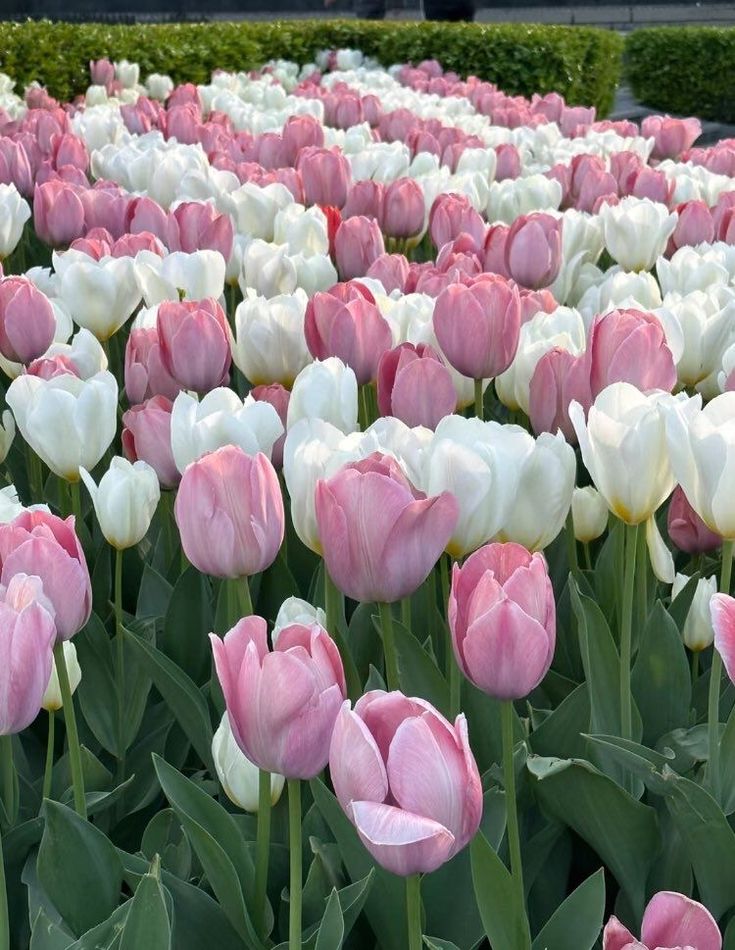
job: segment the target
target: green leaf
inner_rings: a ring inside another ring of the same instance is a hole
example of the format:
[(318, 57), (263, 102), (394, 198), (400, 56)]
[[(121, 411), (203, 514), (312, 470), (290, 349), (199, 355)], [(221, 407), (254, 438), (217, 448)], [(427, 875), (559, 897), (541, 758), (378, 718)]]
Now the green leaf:
[(79, 935), (107, 918), (118, 905), (123, 875), (121, 862), (114, 846), (101, 831), (68, 808), (56, 802), (45, 801), (45, 827), (39, 850), (37, 866), (39, 881), (64, 920), (75, 934)]
[(173, 713), (198, 755), (212, 775), (214, 771), (211, 754), (211, 744), (213, 736), (210, 718), (206, 703), (200, 691), (189, 677), (171, 660), (161, 651), (149, 643), (126, 630), (126, 639), (137, 651), (156, 688)]
[(724, 814), (707, 790), (686, 778), (678, 777), (673, 783), (672, 794), (666, 798), (666, 804), (682, 839), (693, 868), (701, 899), (717, 919), (735, 905), (735, 835)]
[(211, 598), (211, 588), (209, 580), (193, 567), (189, 567), (178, 578), (168, 603), (162, 636), (159, 642), (159, 648), (196, 683), (200, 683), (210, 667), (210, 650), (208, 634), (213, 628), (214, 619)]
[(337, 891), (333, 889), (327, 903), (326, 909), (316, 938), (315, 950), (341, 950), (345, 932), (343, 916)]
[(77, 941), (69, 946), (67, 950), (120, 950), (120, 940), (132, 901), (129, 900), (115, 909), (108, 919), (88, 931)]
[(147, 563), (144, 566), (135, 615), (140, 618), (156, 618), (166, 616), (169, 602), (173, 589), (170, 583), (157, 571)]
[(127, 917), (121, 943), (120, 950), (139, 950), (144, 947), (148, 950), (168, 950), (171, 946), (171, 927), (163, 889), (160, 880), (160, 860), (156, 857), (149, 873), (142, 877), (135, 891)]
[(510, 873), (482, 833), (477, 833), (470, 846), (473, 882), (475, 896), (485, 932), (489, 939), (493, 950), (530, 950), (531, 942), (527, 918), (517, 904), (515, 890)]
[(604, 869), (601, 868), (575, 889), (544, 926), (533, 942), (532, 950), (568, 950), (572, 947), (576, 950), (592, 950), (601, 931), (605, 908), (605, 892)]
[(660, 752), (652, 750), (640, 744), (614, 736), (600, 736), (591, 735), (584, 737), (594, 744), (605, 749), (609, 757), (640, 779), (649, 790), (661, 795), (669, 794), (671, 785), (667, 778), (667, 774), (672, 774), (671, 766), (674, 756), (671, 752)]
[[(422, 647), (417, 638), (398, 621), (394, 618), (393, 625), (398, 665), (399, 679), (402, 691), (409, 696), (421, 696), (430, 702), (444, 714), (449, 714), (449, 686), (433, 660)], [(373, 621), (379, 635), (381, 630), (380, 617), (374, 616)]]
[(720, 770), (721, 776), (720, 785), (723, 797), (723, 810), (726, 815), (732, 814), (735, 810), (735, 706), (729, 717), (721, 737), (720, 750)]
[(365, 903), (365, 912), (375, 933), (379, 934), (383, 950), (405, 950), (404, 922), (406, 917), (405, 889), (398, 884), (395, 876), (375, 865), (373, 859), (362, 844), (357, 833), (334, 796), (319, 779), (314, 779), (309, 784), (317, 806), (332, 832), (339, 846), (342, 857), (351, 879), (357, 881), (369, 874), (370, 870), (374, 869), (373, 883)]
[(249, 947), (260, 946), (246, 906), (246, 897), (251, 902), (254, 883), (254, 867), (236, 822), (214, 799), (162, 759), (155, 756), (154, 764), (161, 786), (172, 807), (179, 817), (212, 887), (229, 920)]
[(80, 665), (84, 672), (77, 691), (80, 706), (84, 719), (95, 738), (104, 748), (114, 756), (118, 756), (118, 744), (115, 697), (116, 691), (112, 653), (109, 634), (98, 616), (94, 613), (85, 627), (74, 639)]
[(659, 833), (654, 809), (635, 800), (631, 795), (586, 760), (529, 757), (526, 767), (533, 777), (533, 787), (540, 804), (557, 819), (570, 827), (591, 846), (610, 869), (627, 895), (636, 914), (642, 914), (645, 898), (645, 881), (659, 847)]
[(634, 698), (642, 718), (643, 727), (642, 740), (645, 745), (653, 746), (662, 735), (676, 728), (687, 725), (691, 700), (691, 674), (685, 648), (675, 621), (667, 612), (661, 601), (656, 601), (642, 635), (641, 646), (632, 671), (631, 686)]
[(449, 941), (434, 937), (423, 935), (423, 941), (427, 950), (459, 950), (456, 944)]
[(555, 755), (561, 758), (583, 757), (585, 753), (585, 741), (580, 734), (587, 731), (590, 718), (590, 694), (585, 683), (575, 688), (531, 734), (529, 744), (535, 754), (544, 756)]
[(55, 922), (49, 918), (42, 906), (38, 911), (33, 923), (29, 950), (67, 950), (73, 938)]

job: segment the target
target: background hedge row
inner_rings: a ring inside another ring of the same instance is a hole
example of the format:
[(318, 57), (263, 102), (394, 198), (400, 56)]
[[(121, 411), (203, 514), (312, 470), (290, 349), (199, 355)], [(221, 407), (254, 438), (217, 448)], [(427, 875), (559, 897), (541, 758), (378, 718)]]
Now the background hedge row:
[(610, 109), (620, 75), (623, 41), (615, 32), (591, 28), (516, 24), (502, 25), (321, 20), (317, 21), (143, 25), (67, 24), (42, 21), (18, 23), (0, 22), (0, 69), (15, 78), (20, 88), (34, 79), (46, 85), (55, 97), (66, 100), (83, 91), (88, 83), (87, 61), (103, 56), (139, 62), (143, 76), (151, 72), (168, 72), (175, 81), (207, 82), (213, 68), (248, 70), (271, 58), (286, 58), (303, 63), (311, 60), (320, 48), (357, 47), (386, 65), (435, 57), (464, 76), (473, 74), (498, 83), (505, 92), (529, 96), (535, 92), (559, 91), (570, 104), (595, 104), (602, 116)]
[(735, 122), (735, 28), (703, 27), (665, 27), (637, 30), (628, 37), (625, 53), (627, 75), (636, 98), (652, 107), (669, 112), (698, 116), (719, 121)]

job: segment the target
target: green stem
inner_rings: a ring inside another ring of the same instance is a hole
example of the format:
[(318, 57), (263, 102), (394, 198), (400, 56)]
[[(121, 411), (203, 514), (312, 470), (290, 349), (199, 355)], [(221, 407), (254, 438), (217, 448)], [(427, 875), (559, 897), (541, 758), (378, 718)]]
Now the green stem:
[(246, 576), (234, 582), (234, 586), (237, 606), (239, 614), (238, 619), (253, 615), (253, 606), (249, 584), (249, 580)]
[(81, 752), (72, 697), (62, 642), (58, 641), (54, 647), (54, 658), (59, 681), (66, 728), (74, 796), (75, 809), (80, 817), (87, 819), (84, 789), (84, 779), (82, 767)]
[(176, 494), (172, 491), (162, 491), (159, 509), (159, 513), (162, 523), (162, 527), (164, 542), (164, 547), (166, 562), (166, 570), (169, 570), (173, 561), (175, 550), (175, 539), (173, 527), (174, 518), (173, 511), (173, 500)]
[(408, 941), (407, 946), (409, 950), (421, 950), (423, 942), (422, 932), (421, 895), (420, 887), (421, 881), (419, 873), (406, 877), (406, 896)]
[(2, 761), (3, 795), (3, 800), (9, 824), (12, 828), (15, 823), (16, 815), (15, 770), (13, 758), (12, 734), (0, 736), (0, 757)]
[(30, 445), (26, 442), (26, 456), (28, 468), (30, 499), (30, 503), (37, 503), (42, 500), (43, 492), (41, 461)]
[[(720, 691), (722, 674), (722, 659), (717, 649), (713, 646), (708, 699), (708, 739), (709, 749), (708, 770), (709, 786), (715, 800), (719, 802), (720, 794), (720, 774), (719, 755), (720, 751), (719, 716)], [(729, 594), (731, 578), (733, 549), (734, 541), (724, 539), (722, 545), (722, 560), (720, 582), (720, 593)]]
[(576, 537), (575, 538), (572, 510), (571, 506), (566, 519), (565, 531), (567, 548), (569, 570), (575, 579), (579, 576), (579, 566)]
[(519, 828), (518, 821), (513, 753), (514, 741), (514, 709), (512, 700), (504, 700), (501, 707), (503, 770), (506, 806), (506, 829), (510, 860), (510, 869), (519, 909), (524, 908), (525, 902)]
[(370, 426), (370, 410), (368, 398), (367, 383), (359, 387), (359, 418), (361, 431), (365, 431)]
[(636, 585), (637, 619), (639, 634), (644, 630), (648, 615), (648, 552), (645, 526), (641, 525), (638, 530), (636, 557)]
[(301, 817), (301, 792), (300, 779), (288, 779), (289, 841), (290, 866), (289, 909), (289, 950), (301, 950), (302, 944), (302, 842)]
[(50, 798), (52, 786), (54, 755), (55, 725), (55, 715), (54, 711), (48, 711), (48, 723), (47, 746), (44, 774), (42, 798), (46, 799)]
[(77, 535), (80, 531), (82, 522), (82, 513), (80, 487), (80, 481), (70, 482), (70, 490), (72, 506), (72, 512), (75, 518), (75, 524)]
[(593, 570), (590, 546), (589, 542), (585, 542), (583, 546), (585, 569), (589, 571)]
[(340, 627), (340, 622), (343, 612), (343, 595), (334, 584), (324, 564), (324, 600), (327, 630), (331, 637), (336, 640)]
[(378, 603), (379, 608), (383, 638), (387, 687), (389, 691), (399, 690), (399, 684), (398, 665), (393, 624), (393, 617), (391, 605), (386, 603)]
[(621, 738), (632, 739), (631, 673), (632, 633), (632, 616), (638, 529), (637, 525), (626, 525), (624, 532), (623, 594), (620, 645), (620, 696), (621, 718)]
[(264, 942), (267, 938), (266, 927), (266, 912), (267, 890), (270, 844), (271, 814), (271, 776), (269, 772), (261, 769), (259, 773), (259, 789), (256, 852), (255, 887), (255, 931)]
[(7, 892), (4, 863), (4, 858), (2, 846), (2, 840), (0, 835), (0, 950), (10, 950), (10, 934)]
[(484, 418), (483, 391), (483, 379), (476, 379), (474, 382), (474, 400), (475, 416), (481, 420), (485, 419)]
[(693, 651), (691, 657), (691, 671), (692, 685), (694, 686), (699, 676), (699, 655), (700, 651)]
[(123, 553), (122, 549), (115, 549), (114, 588), (116, 667), (117, 721), (118, 756), (117, 761), (117, 780), (119, 785), (124, 781), (125, 771), (125, 742), (124, 738), (125, 726), (125, 657), (122, 606), (122, 587)]

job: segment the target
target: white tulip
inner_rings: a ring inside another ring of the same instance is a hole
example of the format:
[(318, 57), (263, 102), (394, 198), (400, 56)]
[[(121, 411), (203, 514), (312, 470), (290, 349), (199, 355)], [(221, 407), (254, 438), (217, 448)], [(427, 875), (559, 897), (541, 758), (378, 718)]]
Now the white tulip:
[(262, 187), (253, 183), (246, 182), (228, 195), (223, 196), (223, 208), (232, 216), (237, 231), (267, 241), (273, 241), (276, 215), (281, 210), (294, 203), (293, 197), (288, 189), (281, 183), (273, 183)]
[(297, 289), (294, 293), (270, 298), (249, 296), (238, 305), (235, 315), (235, 339), (232, 349), (233, 361), (253, 386), (278, 382), (289, 389), (301, 370), (313, 360), (307, 346), (304, 330), (304, 319), (308, 298), (303, 290)]
[[(583, 292), (576, 305), (587, 323), (591, 323), (595, 315), (619, 308), (623, 309), (627, 308), (649, 310), (660, 306), (662, 302), (660, 290), (655, 278), (649, 272), (631, 273), (615, 267), (600, 275), (600, 279), (591, 283)], [(591, 268), (591, 265), (584, 265), (582, 269)], [(587, 277), (591, 278), (592, 274), (588, 269)]]
[(173, 90), (174, 84), (170, 76), (164, 74), (152, 73), (146, 78), (145, 85), (147, 93), (149, 97), (163, 102), (170, 94)]
[(65, 268), (61, 278), (60, 295), (78, 325), (90, 331), (100, 340), (107, 340), (128, 320), (141, 301), (141, 290), (136, 277), (135, 263), (131, 257), (112, 258), (104, 256), (99, 262), (86, 255), (86, 261), (72, 263)]
[(3, 410), (0, 425), (0, 465), (5, 461), (12, 445), (16, 431), (15, 420), (12, 413), (8, 410)]
[[(41, 707), (48, 712), (55, 712), (62, 708), (63, 704), (55, 659), (54, 659), (48, 684), (42, 700)], [(70, 693), (74, 694), (82, 678), (82, 671), (78, 661), (76, 648), (71, 640), (65, 640), (63, 644), (63, 650), (69, 681)]]
[(281, 630), (293, 624), (300, 624), (309, 626), (316, 623), (326, 628), (326, 614), (322, 608), (313, 606), (303, 599), (291, 596), (284, 601), (278, 611), (271, 636), (274, 647)]
[(328, 290), (338, 281), (338, 275), (335, 267), (328, 254), (309, 254), (299, 253), (292, 256), (290, 260), (295, 268), (296, 274), (296, 288), (304, 290), (308, 297), (312, 297), (315, 293)]
[(57, 356), (63, 356), (71, 361), (81, 379), (88, 379), (108, 368), (108, 360), (103, 348), (98, 339), (87, 329), (81, 328), (75, 334), (69, 343), (59, 342), (52, 343), (44, 357), (49, 358)]
[(718, 285), (727, 285), (731, 276), (718, 255), (710, 254), (708, 245), (703, 245), (698, 248), (686, 246), (677, 250), (668, 261), (664, 256), (656, 262), (656, 271), (663, 294), (676, 293), (684, 295), (696, 291), (708, 292)]
[(250, 289), (256, 294), (269, 299), (276, 296), (294, 293), (298, 285), (298, 274), (294, 258), (288, 255), (288, 247), (284, 245), (276, 245), (256, 238), (244, 248), (242, 258), (242, 270), (239, 280), (239, 285), (244, 297)]
[(424, 453), (422, 478), (419, 487), (428, 495), (436, 495), (446, 490), (454, 494), (460, 509), (458, 523), (446, 549), (453, 557), (460, 557), (473, 551), (496, 536), (510, 518), (512, 506), (516, 500), (521, 466), (533, 443), (522, 428), (453, 415), (442, 419)]
[(562, 197), (562, 188), (559, 182), (540, 174), (535, 174), (524, 178), (510, 179), (490, 184), (486, 210), (487, 219), (491, 222), (503, 222), (509, 224), (521, 215), (536, 211), (558, 210)]
[(270, 459), (273, 446), (283, 433), (283, 426), (275, 408), (268, 402), (254, 400), (250, 395), (242, 401), (232, 389), (221, 387), (210, 391), (199, 401), (197, 397), (186, 392), (180, 392), (174, 401), (171, 417), (171, 444), (174, 461), (182, 475), (187, 466), (201, 458), (205, 454), (227, 445), (235, 445), (251, 456), (263, 451)]
[(592, 485), (582, 488), (575, 488), (572, 497), (571, 506), (575, 537), (578, 542), (588, 543), (600, 537), (606, 529), (608, 521), (608, 509), (606, 501)]
[(696, 396), (686, 402), (678, 403), (667, 413), (667, 429), (668, 445), (674, 476), (681, 486), (692, 507), (712, 531), (729, 540), (735, 540), (735, 493), (732, 488), (735, 483), (735, 392), (727, 392), (716, 397), (702, 409), (700, 396)]
[(654, 311), (657, 316), (665, 313), (678, 324), (683, 341), (677, 365), (678, 380), (683, 387), (694, 387), (720, 368), (725, 350), (735, 337), (735, 303), (721, 308), (715, 294), (701, 291), (694, 291), (683, 296), (676, 294), (667, 295), (661, 308)]
[(21, 238), (25, 224), (31, 216), (31, 210), (27, 201), (22, 197), (13, 183), (9, 184), (0, 184), (0, 261), (11, 254), (17, 246)]
[(109, 544), (119, 550), (131, 547), (139, 543), (148, 531), (160, 497), (160, 486), (155, 470), (147, 463), (141, 460), (132, 463), (124, 458), (116, 456), (111, 461), (110, 466), (97, 485), (87, 470), (80, 467), (80, 474), (90, 494), (102, 532)]
[(352, 369), (335, 356), (322, 361), (314, 361), (301, 370), (295, 380), (289, 402), (287, 418), (287, 428), (291, 429), (300, 420), (308, 418), (320, 418), (332, 424), (347, 434), (357, 429), (358, 407), (358, 390), (356, 377)]
[(509, 513), (498, 535), (498, 540), (518, 542), (531, 551), (541, 551), (551, 543), (563, 529), (572, 501), (576, 472), (576, 459), (574, 450), (566, 441), (562, 433), (543, 433), (535, 440), (528, 434), (529, 450), (522, 458), (518, 475), (517, 492), (518, 502), (509, 508)]
[(113, 440), (117, 426), (118, 385), (111, 372), (103, 371), (85, 381), (71, 375), (62, 375), (49, 380), (30, 375), (19, 376), (10, 384), (6, 399), (21, 433), (26, 441), (55, 474), (69, 481), (78, 481), (80, 466), (90, 470), (98, 463)]
[(6, 524), (10, 522), (25, 510), (26, 510), (19, 498), (16, 487), (12, 484), (0, 489), (0, 524)]
[[(227, 712), (226, 711), (212, 739), (212, 756), (219, 781), (225, 793), (232, 803), (247, 812), (257, 813), (259, 806), (259, 768), (248, 759), (238, 746), (232, 733)], [(285, 782), (284, 776), (270, 772), (271, 796), (271, 804), (275, 805), (280, 798)]]
[(114, 63), (115, 77), (121, 84), (125, 88), (132, 88), (138, 84), (139, 78), (140, 68), (137, 63), (131, 63), (124, 59)]
[(307, 257), (314, 254), (329, 255), (329, 241), (326, 217), (323, 211), (317, 206), (306, 209), (303, 205), (292, 202), (276, 212), (273, 225), (273, 239), (276, 244), (287, 244), (289, 255), (302, 253)]
[[(716, 577), (698, 579), (693, 599), (682, 630), (682, 638), (686, 646), (695, 653), (708, 648), (714, 641), (714, 632), (710, 612), (710, 601), (713, 595), (717, 593), (717, 581)], [(672, 602), (678, 596), (691, 579), (686, 575), (677, 572), (672, 587)]]
[(210, 297), (218, 299), (224, 290), (226, 264), (220, 252), (209, 250), (201, 250), (192, 253), (176, 252), (162, 258), (150, 251), (140, 251), (135, 259), (136, 274), (146, 306), (151, 307), (165, 300), (178, 300), (182, 299), (201, 300)]
[(626, 196), (617, 205), (603, 204), (599, 213), (606, 248), (623, 269), (630, 271), (651, 270), (665, 250), (669, 238), (675, 229), (678, 218), (677, 213), (670, 213), (664, 204)]
[(666, 438), (666, 409), (678, 399), (660, 391), (645, 395), (629, 383), (618, 382), (607, 387), (598, 395), (589, 411), (586, 423), (583, 408), (575, 400), (570, 404), (569, 416), (577, 434), (583, 460), (592, 480), (614, 514), (628, 524), (637, 525), (651, 517), (672, 491), (675, 483), (669, 462)]

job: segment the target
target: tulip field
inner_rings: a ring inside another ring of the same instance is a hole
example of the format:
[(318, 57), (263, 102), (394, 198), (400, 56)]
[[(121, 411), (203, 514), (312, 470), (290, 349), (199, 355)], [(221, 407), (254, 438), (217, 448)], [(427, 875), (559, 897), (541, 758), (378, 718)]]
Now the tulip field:
[(735, 139), (700, 148), (700, 121), (651, 115), (640, 123), (606, 120), (554, 93), (523, 98), (429, 60), (387, 68), (351, 49), (324, 50), (312, 64), (272, 61), (252, 73), (215, 72), (208, 84), (179, 84), (127, 62), (92, 61), (87, 93), (61, 103), (37, 83), (15, 93), (13, 78), (0, 74), (0, 842), (0, 950), (341, 950), (735, 950), (735, 600), (730, 595), (735, 533)]

